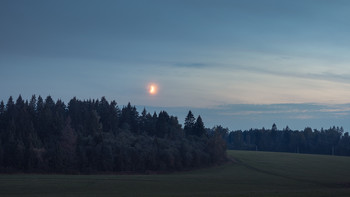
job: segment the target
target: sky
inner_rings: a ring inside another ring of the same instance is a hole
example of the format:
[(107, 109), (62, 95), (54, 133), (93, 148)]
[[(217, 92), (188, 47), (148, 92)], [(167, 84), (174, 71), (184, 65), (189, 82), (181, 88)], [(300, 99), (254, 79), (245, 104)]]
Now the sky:
[[(344, 0), (149, 0), (106, 0), (102, 1), (82, 0), (30, 0), (0, 0), (0, 99), (6, 102), (9, 96), (17, 97), (20, 93), (27, 100), (34, 94), (44, 96), (50, 95), (55, 99), (61, 99), (67, 102), (75, 96), (80, 99), (95, 99), (104, 96), (109, 100), (116, 100), (121, 107), (129, 102), (141, 109), (145, 107), (149, 112), (164, 110), (179, 117), (180, 124), (189, 110), (195, 111), (195, 115), (201, 115), (206, 126), (222, 125), (231, 129), (243, 129), (269, 127), (276, 121), (277, 126), (302, 129), (308, 126), (315, 128), (327, 127), (335, 125), (350, 131), (350, 1)], [(154, 95), (149, 94), (147, 88), (151, 83), (158, 84), (158, 92)]]

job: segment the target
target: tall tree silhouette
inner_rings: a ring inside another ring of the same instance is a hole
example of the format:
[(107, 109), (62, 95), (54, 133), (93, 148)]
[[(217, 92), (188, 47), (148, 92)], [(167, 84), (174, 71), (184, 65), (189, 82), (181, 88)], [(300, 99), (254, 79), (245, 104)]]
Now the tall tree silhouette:
[(187, 115), (185, 119), (184, 126), (184, 130), (187, 136), (188, 135), (192, 135), (194, 134), (194, 130), (195, 122), (196, 121), (194, 116), (192, 112), (190, 111), (192, 110), (190, 110)]
[(206, 131), (205, 130), (204, 124), (200, 115), (199, 115), (197, 119), (196, 120), (194, 127), (194, 135), (199, 136), (199, 137), (204, 135)]

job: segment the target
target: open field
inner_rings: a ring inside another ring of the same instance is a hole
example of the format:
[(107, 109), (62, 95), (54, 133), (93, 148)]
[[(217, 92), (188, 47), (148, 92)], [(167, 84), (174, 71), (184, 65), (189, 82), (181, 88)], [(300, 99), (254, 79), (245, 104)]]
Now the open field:
[(62, 197), (67, 196), (96, 196), (100, 197), (107, 196), (150, 196), (154, 197), (161, 196), (218, 196), (222, 197), (227, 196), (350, 196), (350, 157), (280, 153), (239, 151), (228, 151), (229, 156), (234, 158), (234, 162), (220, 166), (188, 172), (175, 173), (164, 175), (0, 175), (0, 197), (15, 196), (58, 196)]

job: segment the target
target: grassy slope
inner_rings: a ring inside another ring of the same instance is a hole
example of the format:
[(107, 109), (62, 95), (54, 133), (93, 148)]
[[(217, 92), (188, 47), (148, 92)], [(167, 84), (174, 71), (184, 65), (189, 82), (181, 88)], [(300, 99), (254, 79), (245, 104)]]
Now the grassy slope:
[(236, 163), (227, 164), (209, 169), (203, 169), (189, 172), (177, 173), (166, 175), (92, 175), (88, 176), (82, 175), (77, 176), (65, 175), (0, 175), (0, 197), (13, 196), (124, 196), (239, 196), (350, 196), (350, 157), (338, 157), (315, 155), (308, 155), (281, 153), (255, 152), (239, 151), (230, 151), (227, 153), (236, 160)]

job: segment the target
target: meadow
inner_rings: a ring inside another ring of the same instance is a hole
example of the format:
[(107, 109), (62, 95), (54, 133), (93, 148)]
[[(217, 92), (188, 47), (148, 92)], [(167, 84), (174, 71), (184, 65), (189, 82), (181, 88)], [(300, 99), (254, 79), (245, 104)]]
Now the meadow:
[(28, 197), (41, 196), (56, 197), (84, 196), (88, 197), (96, 196), (100, 197), (115, 196), (121, 197), (134, 196), (170, 196), (178, 197), (187, 196), (218, 196), (222, 197), (229, 196), (340, 196), (350, 196), (350, 157), (283, 153), (242, 151), (228, 151), (228, 156), (232, 161), (223, 165), (192, 171), (153, 175), (32, 175), (26, 174), (0, 175), (0, 197), (7, 197), (24, 196)]

